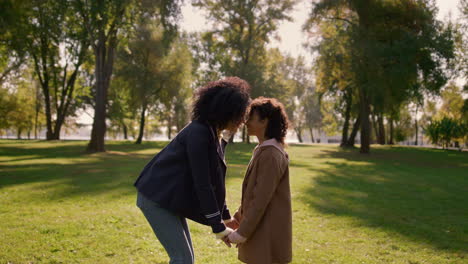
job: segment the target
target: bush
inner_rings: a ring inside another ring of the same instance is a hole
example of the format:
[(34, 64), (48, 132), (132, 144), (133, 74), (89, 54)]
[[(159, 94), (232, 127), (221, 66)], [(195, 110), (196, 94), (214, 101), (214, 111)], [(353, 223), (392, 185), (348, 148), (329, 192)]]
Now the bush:
[(448, 148), (452, 142), (455, 144), (461, 149), (466, 143), (468, 136), (468, 126), (465, 121), (452, 119), (452, 118), (445, 117), (440, 120), (433, 121), (424, 129), (431, 142), (436, 145), (440, 145), (444, 148)]

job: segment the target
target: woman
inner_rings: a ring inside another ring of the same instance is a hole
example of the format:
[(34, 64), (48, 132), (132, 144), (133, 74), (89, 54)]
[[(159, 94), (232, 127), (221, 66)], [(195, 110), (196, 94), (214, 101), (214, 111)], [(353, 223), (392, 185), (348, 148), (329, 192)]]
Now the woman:
[(146, 165), (134, 185), (138, 189), (137, 205), (142, 211), (158, 239), (164, 247), (170, 258), (170, 263), (194, 263), (194, 255), (192, 243), (186, 220), (188, 218), (199, 223), (210, 226), (218, 239), (223, 239), (233, 230), (227, 226), (232, 224), (231, 216), (225, 202), (225, 182), (226, 166), (224, 158), (224, 150), (227, 142), (221, 139), (221, 133), (224, 129), (234, 133), (243, 122), (250, 101), (249, 92), (250, 88), (247, 82), (237, 77), (229, 77), (221, 80), (209, 83), (204, 87), (197, 90), (192, 111), (192, 122), (182, 129), (174, 139)]
[(285, 142), (284, 142), (288, 127), (288, 119), (283, 105), (275, 99), (261, 97), (251, 102), (249, 118), (247, 122), (248, 134), (256, 136), (259, 143), (254, 150), (253, 156), (247, 169), (242, 187), (242, 196), (241, 205), (234, 217), (240, 224), (239, 228), (228, 236), (227, 242), (238, 244), (238, 257), (242, 262), (256, 264), (289, 263), (292, 258), (292, 221), (291, 200), (289, 180), (289, 163), (288, 154), (284, 151)]

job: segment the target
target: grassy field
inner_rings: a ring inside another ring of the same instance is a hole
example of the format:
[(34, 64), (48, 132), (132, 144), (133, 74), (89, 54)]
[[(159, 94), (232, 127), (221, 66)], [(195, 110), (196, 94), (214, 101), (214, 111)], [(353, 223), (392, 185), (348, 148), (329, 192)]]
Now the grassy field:
[[(293, 204), (294, 254), (292, 263), (404, 263), (408, 264), (437, 263), (468, 263), (468, 152), (399, 147), (374, 147), (371, 156), (363, 156), (354, 151), (344, 151), (335, 146), (325, 145), (292, 145), (288, 149), (291, 159), (290, 169)], [(168, 257), (155, 238), (148, 224), (135, 204), (135, 190), (132, 184), (147, 161), (167, 143), (161, 142), (147, 142), (140, 146), (127, 142), (108, 142), (108, 153), (84, 154), (85, 141), (65, 141), (57, 142), (0, 140), (0, 263), (168, 263)], [(210, 234), (210, 228), (190, 222), (197, 263), (206, 264), (238, 263), (236, 250), (227, 248)], [(235, 144), (227, 149), (228, 173), (228, 204), (232, 211), (238, 207), (243, 176), (253, 145)]]

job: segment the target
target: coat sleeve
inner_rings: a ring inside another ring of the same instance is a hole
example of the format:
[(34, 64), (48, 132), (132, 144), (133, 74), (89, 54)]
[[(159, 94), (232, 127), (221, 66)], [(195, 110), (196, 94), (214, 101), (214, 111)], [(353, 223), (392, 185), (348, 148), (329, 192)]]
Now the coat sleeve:
[(200, 202), (201, 212), (206, 218), (214, 233), (218, 233), (225, 230), (225, 226), (221, 218), (221, 213), (218, 207), (216, 197), (211, 183), (210, 160), (209, 154), (211, 133), (208, 128), (201, 126), (195, 126), (188, 137), (186, 144), (186, 149), (192, 177), (197, 196)]
[(242, 214), (241, 213), (241, 205), (235, 213), (233, 217), (233, 218), (239, 222), (241, 221)]
[(261, 152), (258, 157), (256, 169), (251, 173), (256, 173), (252, 202), (247, 209), (243, 208), (242, 215), (242, 221), (237, 232), (244, 237), (248, 239), (256, 229), (258, 224), (262, 218), (268, 205), (270, 202), (273, 195), (274, 194), (283, 174), (281, 153), (277, 153), (277, 150), (269, 149)]

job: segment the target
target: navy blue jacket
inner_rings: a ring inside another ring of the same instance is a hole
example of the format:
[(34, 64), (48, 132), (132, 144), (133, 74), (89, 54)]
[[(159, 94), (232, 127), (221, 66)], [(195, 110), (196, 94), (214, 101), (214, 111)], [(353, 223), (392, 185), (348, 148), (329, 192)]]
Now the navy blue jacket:
[(222, 232), (226, 229), (222, 220), (231, 218), (229, 211), (225, 203), (225, 182), (226, 166), (224, 156), (224, 152), (227, 142), (223, 140), (220, 144), (213, 128), (206, 123), (195, 120), (182, 129), (176, 137), (145, 166), (134, 185), (145, 197), (157, 203), (162, 207), (172, 212), (202, 224), (211, 226), (214, 233)]

